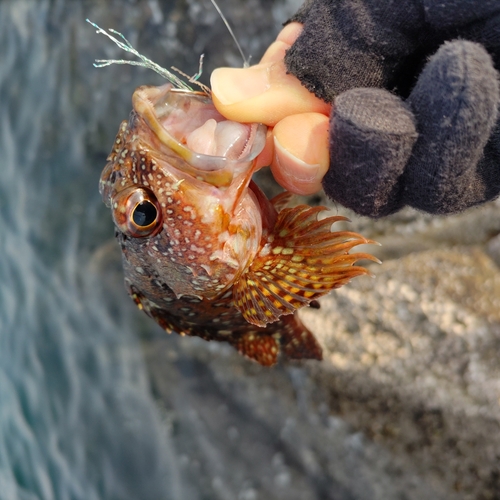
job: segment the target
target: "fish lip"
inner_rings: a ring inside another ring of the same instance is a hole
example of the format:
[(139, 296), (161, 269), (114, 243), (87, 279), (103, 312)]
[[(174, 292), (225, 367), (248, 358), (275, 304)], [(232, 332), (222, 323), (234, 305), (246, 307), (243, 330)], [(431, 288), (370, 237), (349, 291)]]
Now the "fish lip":
[(181, 170), (216, 185), (229, 185), (234, 175), (246, 171), (253, 166), (252, 163), (265, 146), (267, 126), (260, 124), (247, 124), (250, 128), (248, 141), (239, 157), (235, 159), (222, 156), (214, 156), (197, 153), (191, 150), (170, 132), (164, 125), (173, 115), (175, 123), (175, 113), (185, 116), (190, 116), (195, 120), (200, 112), (200, 120), (204, 116), (215, 117), (225, 120), (217, 111), (208, 95), (199, 91), (188, 91), (180, 89), (175, 89), (169, 83), (159, 87), (144, 86), (137, 88), (133, 95), (132, 100), (134, 110), (144, 121), (149, 129), (157, 138), (161, 144), (184, 160)]

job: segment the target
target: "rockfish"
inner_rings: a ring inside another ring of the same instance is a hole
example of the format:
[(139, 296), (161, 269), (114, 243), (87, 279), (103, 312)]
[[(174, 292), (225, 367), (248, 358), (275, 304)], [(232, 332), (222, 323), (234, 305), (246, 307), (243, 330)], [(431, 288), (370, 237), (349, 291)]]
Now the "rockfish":
[(279, 353), (290, 359), (322, 359), (321, 347), (310, 331), (301, 323), (295, 312), (331, 290), (341, 286), (354, 277), (369, 273), (365, 268), (354, 265), (360, 259), (377, 260), (366, 253), (348, 253), (356, 245), (372, 242), (353, 232), (331, 230), (332, 224), (345, 218), (340, 216), (317, 219), (325, 208), (302, 205), (289, 208), (290, 193), (282, 193), (270, 201), (252, 180), (257, 156), (264, 148), (267, 128), (261, 124), (244, 124), (226, 120), (215, 108), (207, 93), (174, 89), (167, 84), (160, 87), (140, 87), (133, 94), (133, 110), (128, 121), (122, 123), (100, 180), (100, 191), (106, 204), (111, 210), (122, 252), (126, 287), (137, 305), (168, 332), (228, 342), (242, 354), (266, 366), (275, 365)]

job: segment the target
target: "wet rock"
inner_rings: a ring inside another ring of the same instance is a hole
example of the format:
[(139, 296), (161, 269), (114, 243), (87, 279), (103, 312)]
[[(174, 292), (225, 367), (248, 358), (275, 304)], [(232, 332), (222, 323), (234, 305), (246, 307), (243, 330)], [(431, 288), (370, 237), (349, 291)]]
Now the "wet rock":
[(493, 498), (500, 489), (499, 477), (500, 371), (498, 364), (500, 341), (500, 275), (496, 265), (479, 246), (462, 246), (416, 252), (399, 259), (385, 262), (376, 272), (376, 279), (360, 279), (323, 300), (321, 311), (304, 310), (303, 319), (319, 335), (327, 349), (326, 366), (314, 367), (312, 376), (329, 392), (329, 402), (347, 421), (398, 455), (410, 459), (420, 473), (466, 498)]

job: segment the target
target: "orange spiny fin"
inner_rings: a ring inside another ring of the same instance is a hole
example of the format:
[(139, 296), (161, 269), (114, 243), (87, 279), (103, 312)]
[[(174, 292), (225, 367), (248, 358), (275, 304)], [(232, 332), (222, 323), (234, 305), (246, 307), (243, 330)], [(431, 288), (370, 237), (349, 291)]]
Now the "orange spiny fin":
[(353, 265), (360, 259), (378, 260), (367, 253), (348, 254), (350, 250), (357, 245), (375, 242), (366, 239), (357, 233), (345, 231), (331, 232), (331, 224), (346, 218), (336, 216), (317, 220), (318, 215), (324, 208), (301, 205), (293, 208), (284, 208), (279, 214), (273, 231), (263, 243), (262, 249), (247, 271), (233, 287), (233, 301), (248, 322), (260, 326), (276, 321), (284, 314), (289, 314), (334, 289), (346, 284), (353, 277), (370, 273), (365, 268)]
[(231, 344), (242, 354), (264, 366), (271, 366), (276, 364), (279, 350), (278, 344), (275, 338), (269, 335), (261, 334), (255, 331), (250, 331), (236, 338), (228, 338), (228, 342)]
[(322, 349), (313, 334), (302, 323), (297, 314), (282, 317), (283, 329), (280, 338), (280, 343), (282, 352), (288, 359), (313, 359), (322, 360)]
[(270, 200), (277, 212), (279, 212), (287, 206), (292, 200), (292, 199), (296, 196), (288, 191), (285, 191), (275, 196)]

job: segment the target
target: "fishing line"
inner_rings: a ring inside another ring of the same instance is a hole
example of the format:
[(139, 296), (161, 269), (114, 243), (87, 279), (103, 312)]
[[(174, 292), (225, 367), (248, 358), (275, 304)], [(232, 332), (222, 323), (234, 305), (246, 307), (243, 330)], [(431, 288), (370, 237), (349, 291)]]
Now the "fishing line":
[[(176, 88), (191, 91), (195, 91), (190, 85), (170, 71), (155, 63), (151, 60), (137, 51), (123, 34), (111, 28), (107, 31), (98, 26), (87, 18), (86, 21), (94, 27), (98, 33), (103, 34), (113, 41), (118, 47), (127, 52), (131, 53), (140, 59), (140, 61), (127, 60), (121, 59), (98, 59), (93, 63), (94, 67), (99, 68), (105, 67), (114, 64), (124, 64), (144, 67), (152, 70), (159, 74), (170, 82)], [(234, 42), (243, 60), (243, 67), (249, 67), (250, 57), (247, 59), (229, 23), (219, 7), (215, 0), (210, 0), (216, 10), (224, 23)], [(206, 93), (210, 95), (211, 89), (197, 80), (202, 76), (203, 59), (205, 54), (201, 54), (199, 62), (199, 69), (197, 73), (190, 77), (180, 70), (174, 67), (170, 68), (185, 78), (190, 83), (197, 85)], [(120, 39), (117, 38), (111, 34), (117, 35)]]
[(243, 60), (243, 67), (245, 68), (249, 67), (250, 57), (247, 59), (229, 23), (219, 7), (215, 0), (211, 0), (211, 2), (217, 11), (234, 41), (238, 49)]

